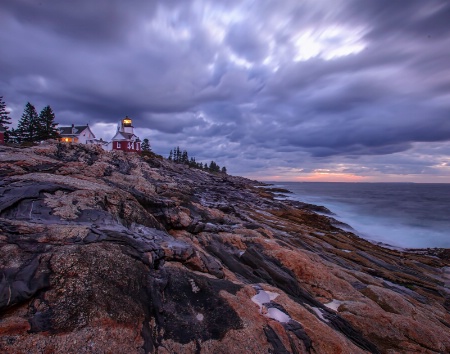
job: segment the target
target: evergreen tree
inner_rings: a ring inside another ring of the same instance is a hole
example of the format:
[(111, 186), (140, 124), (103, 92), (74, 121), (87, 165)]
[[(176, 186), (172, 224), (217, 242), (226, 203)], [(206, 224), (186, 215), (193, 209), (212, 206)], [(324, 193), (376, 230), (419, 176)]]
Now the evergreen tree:
[(180, 163), (181, 161), (181, 152), (179, 146), (177, 146), (176, 151), (176, 155), (175, 162)]
[(173, 159), (173, 152), (171, 149), (169, 155), (168, 160), (172, 161)]
[(6, 111), (6, 105), (4, 101), (3, 100), (3, 96), (0, 96), (0, 128), (3, 128), (5, 131), (5, 140), (8, 141), (9, 139), (9, 131), (8, 133), (9, 128), (8, 125), (11, 124), (11, 119), (8, 114), (11, 112)]
[(188, 154), (186, 150), (185, 149), (182, 153), (181, 159), (181, 163), (186, 164), (188, 164), (189, 160), (188, 158)]
[(25, 107), (24, 111), (21, 118), (18, 123), (18, 127), (16, 131), (19, 142), (36, 142), (39, 138), (39, 130), (40, 132), (39, 123), (39, 118), (35, 108), (29, 101)]
[(38, 129), (38, 140), (57, 139), (59, 135), (57, 128), (58, 123), (54, 123), (55, 117), (54, 113), (49, 105), (45, 106), (39, 114)]
[(209, 165), (209, 170), (212, 172), (214, 172), (216, 168), (216, 165), (214, 161), (211, 161)]
[(209, 171), (212, 172), (216, 172), (214, 173), (220, 172), (220, 167), (215, 161), (211, 161), (209, 167)]
[(12, 129), (8, 131), (8, 142), (19, 143), (20, 143), (19, 135), (17, 130), (13, 128)]
[(151, 150), (149, 140), (150, 139), (147, 138), (143, 139), (143, 140), (141, 144), (141, 150), (146, 152), (150, 152)]
[(223, 166), (221, 171), (222, 173), (227, 174), (227, 170), (225, 166)]

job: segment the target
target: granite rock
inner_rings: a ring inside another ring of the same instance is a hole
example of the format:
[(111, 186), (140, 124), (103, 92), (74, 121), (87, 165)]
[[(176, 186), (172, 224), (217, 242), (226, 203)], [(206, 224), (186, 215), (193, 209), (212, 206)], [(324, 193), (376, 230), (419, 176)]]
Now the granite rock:
[(204, 172), (157, 158), (122, 152), (106, 152), (95, 146), (83, 145), (48, 144), (29, 148), (0, 147), (0, 336), (0, 351), (10, 353), (74, 352), (79, 353), (235, 353), (450, 353), (450, 264), (447, 250), (393, 250), (370, 243), (341, 228), (327, 209), (303, 203), (281, 200), (265, 185), (239, 177)]

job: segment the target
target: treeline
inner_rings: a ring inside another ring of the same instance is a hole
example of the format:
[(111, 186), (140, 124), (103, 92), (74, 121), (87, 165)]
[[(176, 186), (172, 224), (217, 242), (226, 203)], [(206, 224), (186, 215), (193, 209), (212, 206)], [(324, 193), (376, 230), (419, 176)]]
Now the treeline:
[(177, 147), (170, 151), (168, 160), (181, 164), (185, 164), (192, 168), (195, 168), (210, 172), (220, 173), (227, 173), (227, 169), (224, 165), (221, 169), (217, 162), (211, 161), (208, 167), (207, 163), (203, 164), (202, 162), (197, 162), (194, 156), (189, 159), (188, 152), (185, 150), (181, 151), (179, 147)]
[(25, 105), (24, 111), (16, 129), (9, 129), (9, 124), (11, 124), (9, 114), (6, 110), (6, 105), (3, 101), (3, 97), (0, 95), (0, 128), (5, 129), (5, 140), (8, 142), (13, 142), (20, 143), (29, 142), (31, 143), (49, 139), (57, 139), (59, 135), (57, 127), (58, 123), (55, 122), (55, 115), (51, 107), (48, 105), (42, 109), (40, 113), (38, 114), (35, 107), (29, 102)]

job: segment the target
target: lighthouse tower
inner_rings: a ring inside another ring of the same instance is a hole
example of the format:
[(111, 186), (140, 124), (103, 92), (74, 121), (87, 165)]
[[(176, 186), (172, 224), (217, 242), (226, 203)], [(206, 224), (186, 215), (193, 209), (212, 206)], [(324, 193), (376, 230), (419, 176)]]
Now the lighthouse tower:
[(132, 120), (127, 116), (120, 121), (117, 127), (117, 131), (115, 135), (111, 141), (112, 146), (111, 147), (112, 150), (117, 150), (137, 152), (141, 152), (141, 142), (139, 138), (134, 134), (134, 128), (132, 124)]

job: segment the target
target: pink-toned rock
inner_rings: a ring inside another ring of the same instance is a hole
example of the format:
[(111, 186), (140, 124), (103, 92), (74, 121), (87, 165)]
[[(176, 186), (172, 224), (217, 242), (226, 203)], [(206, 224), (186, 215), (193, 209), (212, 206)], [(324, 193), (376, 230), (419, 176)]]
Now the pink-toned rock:
[(450, 353), (450, 259), (448, 250), (429, 250), (418, 252), (401, 252), (374, 245), (334, 226), (332, 218), (315, 213), (321, 208), (301, 203), (275, 200), (271, 191), (254, 187), (257, 182), (222, 174), (211, 174), (154, 157), (122, 152), (105, 152), (98, 146), (49, 144), (24, 149), (0, 146), (0, 348), (4, 353), (49, 353), (62, 352), (95, 353)]

